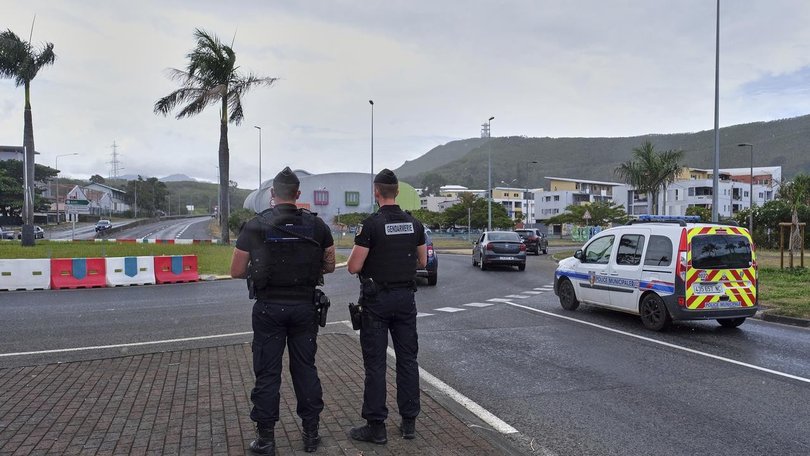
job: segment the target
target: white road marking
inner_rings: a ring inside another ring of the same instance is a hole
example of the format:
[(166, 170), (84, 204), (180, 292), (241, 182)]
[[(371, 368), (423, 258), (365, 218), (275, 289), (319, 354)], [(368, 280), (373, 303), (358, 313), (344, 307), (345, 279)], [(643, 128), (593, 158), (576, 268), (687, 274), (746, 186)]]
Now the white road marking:
[(444, 312), (452, 313), (464, 311), (467, 309), (463, 309), (451, 307), (441, 307), (443, 308), (438, 308), (433, 310)]
[(605, 326), (550, 312), (511, 302), (507, 302), (506, 304), (556, 318), (562, 319), (597, 328), (660, 345), (694, 354), (729, 363), (775, 375), (803, 382), (810, 383), (810, 378), (802, 377), (770, 369), (728, 358), (662, 341), (619, 330)]
[(508, 298), (525, 299), (529, 298), (531, 296), (519, 295), (507, 295), (504, 297)]
[(543, 291), (522, 291), (521, 294), (538, 295), (543, 293)]
[(497, 298), (487, 299), (488, 302), (492, 302), (507, 303), (511, 301), (509, 299)]
[(482, 308), (485, 307), (493, 306), (495, 304), (487, 303), (479, 303), (475, 302), (477, 303), (471, 303), (463, 304), (463, 306), (472, 307)]
[(428, 313), (424, 313), (420, 312), (416, 315), (417, 318), (421, 317), (432, 316), (435, 314)]
[(184, 338), (153, 341), (97, 346), (79, 347), (71, 348), (46, 350), (26, 352), (8, 353), (1, 353), (0, 357), (6, 357), (34, 355), (73, 352), (131, 347), (153, 345), (168, 343), (213, 339), (249, 335), (254, 334), (251, 330), (250, 332), (244, 332)]
[[(513, 434), (519, 432), (515, 428), (505, 422), (496, 416), (439, 379), (426, 371), (420, 367), (419, 372), (421, 379), (454, 400), (476, 416), (502, 434)], [(395, 352), (392, 347), (388, 347), (387, 352), (391, 357), (396, 358)]]
[(547, 291), (547, 289), (545, 288), (534, 288), (534, 290), (537, 290), (543, 292)]

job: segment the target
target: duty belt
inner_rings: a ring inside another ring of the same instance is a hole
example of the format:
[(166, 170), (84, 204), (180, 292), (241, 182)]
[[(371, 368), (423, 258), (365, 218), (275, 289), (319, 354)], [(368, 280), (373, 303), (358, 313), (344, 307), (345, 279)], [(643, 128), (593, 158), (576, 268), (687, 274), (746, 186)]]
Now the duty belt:
[(378, 282), (379, 285), (385, 289), (411, 288), (415, 286), (415, 282), (411, 280), (412, 281), (392, 282)]
[(258, 299), (269, 300), (312, 300), (315, 292), (315, 287), (308, 287), (300, 286), (298, 287), (271, 287), (261, 290), (257, 290), (256, 295)]

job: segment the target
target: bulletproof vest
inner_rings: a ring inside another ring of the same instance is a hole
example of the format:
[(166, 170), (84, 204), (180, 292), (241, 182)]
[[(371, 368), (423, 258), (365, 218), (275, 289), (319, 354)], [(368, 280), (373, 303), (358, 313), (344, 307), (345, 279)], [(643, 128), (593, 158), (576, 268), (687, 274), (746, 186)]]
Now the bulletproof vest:
[(284, 211), (276, 208), (264, 212), (257, 217), (264, 243), (250, 253), (250, 275), (256, 292), (269, 289), (300, 287), (314, 288), (318, 284), (322, 271), (323, 249), (315, 239), (316, 217), (308, 211), (300, 209), (291, 211)]
[(379, 283), (396, 283), (414, 280), (416, 274), (417, 254), (417, 243), (418, 235), (415, 230), (419, 228), (412, 216), (403, 211), (394, 211), (380, 210), (374, 216), (374, 222), (371, 226), (373, 238), (376, 242), (369, 251), (361, 273)]

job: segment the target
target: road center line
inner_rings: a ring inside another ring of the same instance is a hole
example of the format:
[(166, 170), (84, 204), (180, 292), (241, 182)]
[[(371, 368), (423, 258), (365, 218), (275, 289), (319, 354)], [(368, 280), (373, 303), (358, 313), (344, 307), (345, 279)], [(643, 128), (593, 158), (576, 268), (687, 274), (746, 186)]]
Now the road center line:
[(661, 341), (608, 327), (601, 325), (554, 313), (511, 302), (505, 302), (505, 304), (543, 314), (552, 317), (567, 320), (581, 324), (591, 326), (611, 332), (642, 340), (675, 349), (741, 366), (767, 373), (803, 382), (810, 383), (810, 378), (806, 378), (766, 368), (724, 357)]

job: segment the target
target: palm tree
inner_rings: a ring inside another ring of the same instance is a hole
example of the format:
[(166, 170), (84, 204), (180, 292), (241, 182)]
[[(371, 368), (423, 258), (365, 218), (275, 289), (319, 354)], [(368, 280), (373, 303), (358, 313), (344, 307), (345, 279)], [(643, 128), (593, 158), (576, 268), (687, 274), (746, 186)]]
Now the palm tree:
[[(46, 43), (38, 48), (32, 45), (30, 41), (24, 41), (9, 29), (0, 33), (0, 78), (13, 78), (17, 87), (24, 86), (25, 103), (24, 108), (24, 128), (23, 145), (25, 149), (26, 172), (29, 177), (27, 183), (26, 194), (31, 196), (25, 199), (24, 226), (33, 228), (34, 163), (35, 152), (30, 93), (31, 82), (37, 75), (40, 69), (47, 65), (53, 64), (55, 60), (52, 43)], [(23, 236), (21, 245), (28, 246), (33, 246), (35, 241), (33, 236)], [(24, 229), (24, 233), (29, 232)]]
[(646, 139), (641, 146), (633, 149), (634, 159), (623, 163), (614, 170), (616, 174), (637, 191), (648, 195), (648, 209), (651, 214), (657, 213), (658, 196), (662, 188), (666, 193), (666, 187), (676, 179), (681, 167), (680, 162), (683, 157), (683, 151), (677, 150), (671, 150), (660, 153), (655, 152), (654, 145)]
[(242, 97), (254, 86), (271, 86), (278, 78), (260, 77), (250, 74), (244, 75), (238, 72), (236, 64), (236, 54), (232, 47), (224, 44), (215, 36), (203, 30), (196, 29), (194, 35), (197, 42), (196, 47), (187, 55), (188, 64), (185, 70), (173, 69), (168, 70), (169, 77), (179, 82), (182, 87), (155, 102), (154, 113), (166, 115), (179, 105), (185, 104), (176, 115), (177, 119), (194, 116), (202, 112), (208, 105), (220, 104), (220, 135), (218, 155), (220, 188), (219, 207), (221, 242), (229, 243), (228, 217), (230, 213), (229, 194), (229, 166), (228, 123), (240, 124), (244, 117), (242, 103)]
[(779, 198), (785, 201), (791, 210), (791, 229), (789, 239), (789, 249), (793, 255), (798, 255), (803, 240), (799, 228), (798, 210), (800, 206), (810, 203), (810, 175), (804, 174), (797, 174), (792, 181), (788, 182), (783, 181), (780, 185), (779, 192)]

